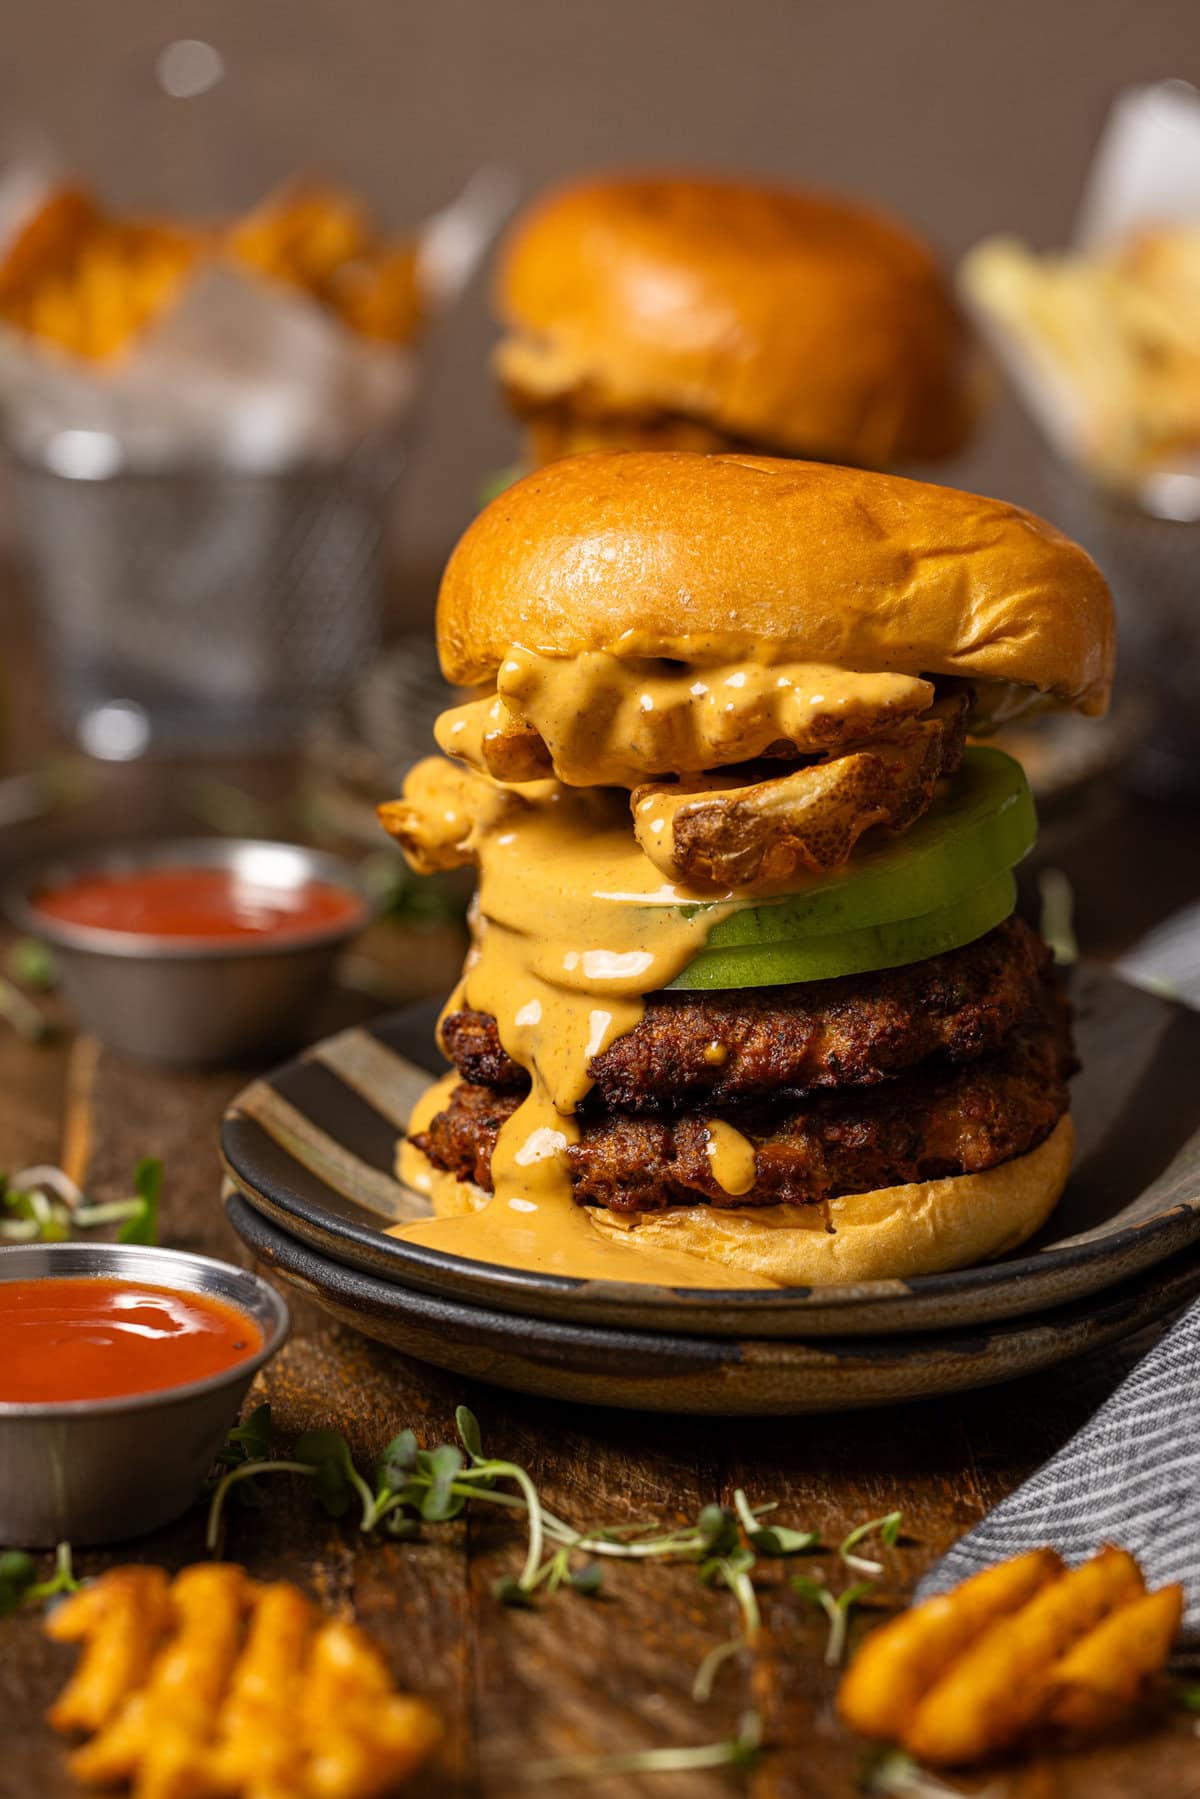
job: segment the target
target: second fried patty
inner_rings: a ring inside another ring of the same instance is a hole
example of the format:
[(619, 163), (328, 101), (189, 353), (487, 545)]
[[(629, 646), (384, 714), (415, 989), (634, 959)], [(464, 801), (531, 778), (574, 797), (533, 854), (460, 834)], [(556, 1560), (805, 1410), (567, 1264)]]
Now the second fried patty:
[[(672, 1119), (591, 1108), (580, 1114), (581, 1138), (569, 1151), (576, 1200), (621, 1212), (644, 1212), (704, 1202), (720, 1207), (811, 1203), (845, 1194), (986, 1170), (1033, 1149), (1048, 1136), (1068, 1106), (1067, 1080), (1074, 1067), (1067, 1005), (1052, 985), (1043, 988), (1035, 1012), (998, 1050), (960, 1066), (926, 1064), (872, 1091), (819, 1094), (789, 1105), (744, 1103), (719, 1113), (752, 1143), (755, 1157), (755, 1185), (742, 1196), (724, 1192), (713, 1177), (707, 1113), (687, 1112)], [(490, 1163), (498, 1132), (520, 1103), (518, 1093), (464, 1082), (414, 1143), (437, 1166), (490, 1191)]]
[[(1038, 1006), (1052, 966), (1046, 946), (1023, 921), (1014, 916), (973, 944), (907, 967), (789, 986), (704, 994), (662, 992), (649, 996), (641, 1022), (588, 1064), (597, 1099), (610, 1109), (650, 1113), (703, 1101), (716, 1105), (765, 1095), (787, 1099), (820, 1089), (875, 1085), (937, 1054), (962, 1062), (993, 1052)], [(465, 1008), (447, 1016), (442, 1025), (443, 1049), (467, 1081), (505, 1091), (522, 1091), (528, 1077), (501, 1047), (494, 1017)]]

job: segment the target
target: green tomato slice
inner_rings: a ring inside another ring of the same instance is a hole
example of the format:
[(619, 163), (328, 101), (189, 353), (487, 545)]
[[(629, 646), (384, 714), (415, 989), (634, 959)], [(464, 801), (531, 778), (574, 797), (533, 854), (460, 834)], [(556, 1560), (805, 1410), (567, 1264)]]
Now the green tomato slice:
[(1016, 865), (1034, 844), (1037, 826), (1035, 807), (1023, 769), (1011, 756), (987, 746), (969, 746), (959, 769), (929, 811), (901, 836), (861, 840), (847, 868), (831, 876), (810, 878), (778, 900), (741, 908), (716, 922), (706, 943), (709, 949), (780, 942), (790, 943), (813, 934), (839, 933), (926, 915), (974, 892), (998, 874)]
[(801, 938), (703, 950), (671, 984), (674, 990), (711, 990), (778, 985), (819, 980), (897, 966), (924, 960), (976, 940), (1008, 917), (1016, 905), (1016, 882), (1011, 870), (1004, 870), (967, 895), (921, 915), (872, 924), (845, 931), (825, 931)]

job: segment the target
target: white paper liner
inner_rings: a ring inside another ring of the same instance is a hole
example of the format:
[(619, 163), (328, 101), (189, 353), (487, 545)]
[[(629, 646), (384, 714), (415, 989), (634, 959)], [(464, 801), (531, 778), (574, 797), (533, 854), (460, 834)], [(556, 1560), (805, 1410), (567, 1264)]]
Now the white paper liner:
[[(1116, 98), (1101, 134), (1085, 184), (1069, 246), (1076, 252), (1104, 252), (1144, 225), (1200, 220), (1200, 93), (1184, 81), (1173, 80), (1128, 88)], [(1090, 419), (1083, 398), (1036, 333), (995, 315), (964, 282), (964, 299), (980, 330), (1052, 449), (1092, 479), (1083, 448)], [(1200, 458), (1187, 457), (1139, 478), (1130, 496), (1156, 516), (1178, 519), (1200, 519)]]
[[(360, 338), (309, 296), (216, 262), (188, 277), (178, 298), (127, 353), (110, 363), (92, 365), (0, 324), (0, 393), (9, 441), (19, 453), (73, 479), (199, 466), (260, 475), (339, 460), (363, 440), (402, 429), (415, 395), (417, 351)], [(454, 202), (425, 222), (418, 234), (418, 277), (430, 315), (446, 310), (466, 285), (515, 198), (515, 182), (503, 169), (478, 170)], [(43, 170), (16, 168), (0, 181), (0, 255), (57, 183)]]

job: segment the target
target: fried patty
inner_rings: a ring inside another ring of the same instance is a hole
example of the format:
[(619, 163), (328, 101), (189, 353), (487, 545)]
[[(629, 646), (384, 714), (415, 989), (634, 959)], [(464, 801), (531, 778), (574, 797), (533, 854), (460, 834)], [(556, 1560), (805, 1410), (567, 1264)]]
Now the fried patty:
[[(1052, 979), (1050, 954), (1038, 936), (1015, 916), (970, 945), (911, 966), (811, 983), (708, 994), (662, 992), (649, 996), (642, 1022), (588, 1064), (597, 1099), (610, 1109), (649, 1114), (697, 1102), (720, 1105), (760, 1096), (789, 1100), (819, 1089), (873, 1086), (937, 1054), (961, 1063), (995, 1051), (1018, 1025), (1037, 1012), (1045, 985)], [(529, 1078), (501, 1047), (494, 1017), (468, 1009), (450, 1014), (442, 1024), (443, 1049), (467, 1081), (501, 1090), (524, 1091)]]
[[(812, 1203), (844, 1194), (985, 1170), (1031, 1150), (1047, 1137), (1068, 1107), (1067, 1081), (1074, 1067), (1067, 1004), (1053, 984), (1044, 986), (1034, 1012), (999, 1049), (957, 1066), (940, 1059), (870, 1090), (813, 1094), (801, 1103), (755, 1102), (662, 1118), (590, 1106), (580, 1113), (581, 1140), (569, 1150), (576, 1201), (631, 1214), (705, 1202), (721, 1207)], [(490, 1162), (499, 1129), (520, 1103), (519, 1092), (463, 1082), (415, 1143), (435, 1165), (490, 1191)], [(713, 1179), (706, 1120), (721, 1117), (750, 1141), (755, 1151), (755, 1183), (745, 1195), (726, 1194)]]

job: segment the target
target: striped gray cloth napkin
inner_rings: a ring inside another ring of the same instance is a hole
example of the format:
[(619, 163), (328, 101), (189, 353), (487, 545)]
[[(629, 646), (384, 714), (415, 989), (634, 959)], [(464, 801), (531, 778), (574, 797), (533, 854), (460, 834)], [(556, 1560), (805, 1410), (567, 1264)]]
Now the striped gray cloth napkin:
[(1151, 1588), (1179, 1580), (1185, 1588), (1184, 1638), (1200, 1641), (1200, 1300), (1182, 1316), (1128, 1374), (1089, 1421), (1045, 1465), (958, 1542), (919, 1584), (919, 1600), (946, 1590), (983, 1569), (1027, 1549), (1049, 1545), (1059, 1550), (1070, 1565), (1086, 1559), (1108, 1540), (1128, 1549), (1138, 1560)]
[[(1200, 1643), (1200, 1302), (1196, 1302), (1131, 1370), (1093, 1416), (1036, 1474), (1007, 1498), (925, 1575), (916, 1592), (919, 1600), (944, 1591), (986, 1567), (1033, 1547), (1052, 1545), (1072, 1564), (1086, 1559), (1108, 1540), (1134, 1553), (1152, 1587), (1180, 1580), (1186, 1591), (1184, 1636)], [(1179, 913), (1145, 937), (1116, 967), (1128, 980), (1200, 1007), (1200, 904)]]

